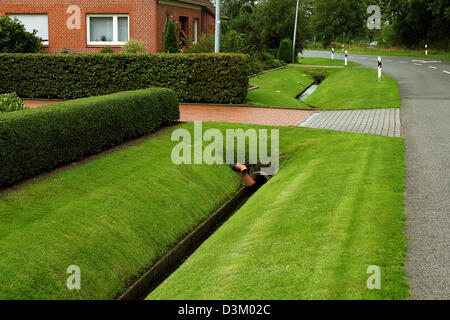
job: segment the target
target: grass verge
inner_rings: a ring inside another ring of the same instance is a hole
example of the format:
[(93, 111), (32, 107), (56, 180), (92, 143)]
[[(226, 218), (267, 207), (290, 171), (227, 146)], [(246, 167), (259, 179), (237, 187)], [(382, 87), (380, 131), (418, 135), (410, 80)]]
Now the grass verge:
[(331, 110), (350, 109), (387, 108), (398, 108), (402, 105), (397, 82), (386, 75), (383, 75), (383, 79), (380, 83), (377, 78), (377, 71), (369, 69), (340, 69), (338, 70), (329, 70), (326, 78), (313, 94), (306, 99), (305, 103), (321, 109)]
[[(280, 128), (280, 151), (288, 156), (277, 175), (257, 192), (236, 214), (213, 235), (173, 274), (150, 295), (147, 299), (407, 299), (409, 295), (408, 285), (405, 279), (404, 262), (407, 243), (404, 234), (404, 178), (405, 172), (403, 159), (404, 145), (402, 139), (297, 128)], [(381, 267), (381, 290), (369, 290), (366, 285), (368, 277), (367, 270), (372, 264)], [(237, 126), (220, 124), (207, 124), (223, 130)], [(239, 125), (243, 128), (255, 127)]]
[[(227, 165), (198, 165), (176, 166), (171, 160), (171, 149), (179, 142), (170, 142), (170, 132), (149, 139), (136, 146), (113, 153), (40, 182), (26, 187), (0, 199), (0, 299), (113, 299), (123, 292), (132, 282), (172, 248), (182, 237), (193, 229), (234, 194), (241, 185), (238, 178)], [(68, 290), (65, 284), (69, 275), (65, 271), (72, 264), (81, 268), (81, 290)]]
[(309, 108), (306, 104), (296, 99), (296, 96), (314, 82), (314, 78), (297, 67), (288, 66), (286, 68), (274, 71), (268, 72), (250, 79), (249, 84), (260, 88), (248, 92), (247, 101), (249, 105), (269, 106), (298, 108)]
[[(345, 66), (345, 62), (344, 60), (334, 59), (334, 60), (327, 58), (309, 58), (299, 57), (298, 59), (298, 63), (304, 65), (308, 65), (329, 66)], [(354, 62), (348, 61), (348, 66), (360, 66), (360, 64)]]
[[(296, 66), (289, 66), (284, 69), (266, 73), (260, 76), (250, 79), (250, 84), (259, 86), (259, 88), (248, 93), (248, 104), (253, 105), (299, 108), (310, 108), (309, 106), (324, 110), (355, 109), (380, 108), (396, 108), (402, 106), (397, 82), (383, 74), (383, 82), (378, 82), (376, 70), (357, 68), (353, 69), (312, 68)], [(314, 82), (314, 78), (326, 78), (316, 91), (303, 102), (296, 99), (297, 95)]]

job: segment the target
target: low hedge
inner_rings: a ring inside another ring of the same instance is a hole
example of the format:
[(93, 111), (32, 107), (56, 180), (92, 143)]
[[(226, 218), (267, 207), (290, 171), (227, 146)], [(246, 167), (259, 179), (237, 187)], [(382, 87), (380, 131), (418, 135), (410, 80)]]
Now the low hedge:
[(62, 164), (82, 159), (84, 156), (96, 153), (106, 148), (136, 137), (150, 133), (163, 125), (171, 124), (179, 119), (179, 111), (176, 93), (169, 89), (155, 88), (117, 93), (109, 95), (74, 100), (29, 110), (0, 114), (0, 186), (7, 186), (43, 171), (52, 169)]
[(35, 54), (0, 54), (0, 93), (16, 92), (21, 98), (37, 98), (74, 99), (152, 87), (164, 87), (173, 89), (178, 95), (179, 100), (183, 102), (226, 103), (242, 103), (245, 99), (247, 91), (246, 56), (241, 54), (145, 54), (141, 55), (125, 54), (71, 54), (57, 55)]

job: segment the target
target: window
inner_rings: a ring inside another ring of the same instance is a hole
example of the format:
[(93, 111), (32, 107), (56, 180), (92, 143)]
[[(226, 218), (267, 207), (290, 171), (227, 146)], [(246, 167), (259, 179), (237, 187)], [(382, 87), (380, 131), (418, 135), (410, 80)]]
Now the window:
[(87, 41), (88, 45), (124, 45), (129, 39), (129, 15), (87, 15)]
[(198, 19), (194, 19), (193, 26), (193, 30), (194, 34), (193, 41), (194, 43), (198, 43)]
[(42, 44), (47, 45), (49, 44), (48, 27), (48, 14), (7, 14), (12, 18), (16, 18), (21, 21), (21, 22), (25, 27), (26, 31), (30, 32), (37, 31), (36, 37), (37, 36), (43, 39)]

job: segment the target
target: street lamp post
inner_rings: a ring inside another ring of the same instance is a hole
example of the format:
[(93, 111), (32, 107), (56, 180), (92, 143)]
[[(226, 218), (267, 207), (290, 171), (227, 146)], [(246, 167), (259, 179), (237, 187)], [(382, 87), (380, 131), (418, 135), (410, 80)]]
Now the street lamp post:
[(216, 0), (216, 14), (215, 33), (215, 53), (219, 53), (220, 51), (220, 15), (221, 17), (220, 10), (220, 0)]
[(293, 62), (295, 62), (295, 58), (296, 36), (297, 32), (298, 16), (299, 4), (299, 0), (297, 0), (296, 10), (295, 25), (294, 29), (293, 44)]

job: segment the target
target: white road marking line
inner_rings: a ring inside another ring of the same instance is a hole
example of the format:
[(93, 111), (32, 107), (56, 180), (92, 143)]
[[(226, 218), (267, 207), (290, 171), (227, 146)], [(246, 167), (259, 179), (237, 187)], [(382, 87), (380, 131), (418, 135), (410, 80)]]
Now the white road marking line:
[(443, 70), (444, 73), (449, 74), (450, 74), (450, 72), (448, 71)]
[(403, 61), (399, 61), (400, 63), (407, 64), (408, 62)]
[(436, 61), (420, 60), (411, 60), (412, 62), (416, 62), (425, 63), (423, 64), (428, 63), (440, 63), (443, 61)]
[(422, 64), (416, 63), (414, 63), (415, 65), (422, 66)]
[(432, 66), (427, 66), (432, 69), (438, 69), (436, 67)]

